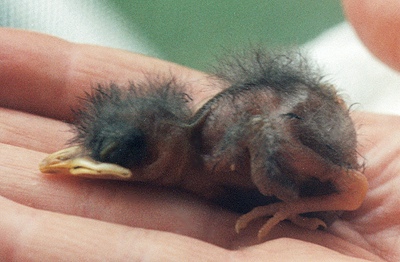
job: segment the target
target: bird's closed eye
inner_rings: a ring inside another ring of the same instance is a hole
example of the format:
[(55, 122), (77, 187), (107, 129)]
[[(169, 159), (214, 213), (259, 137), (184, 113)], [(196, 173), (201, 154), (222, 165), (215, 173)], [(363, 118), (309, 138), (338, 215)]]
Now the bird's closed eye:
[(137, 130), (131, 131), (126, 133), (125, 136), (117, 138), (109, 138), (102, 142), (101, 148), (97, 155), (98, 155), (99, 161), (117, 164), (124, 167), (129, 168), (133, 166), (138, 166), (144, 163), (148, 154), (148, 148), (145, 136), (143, 133)]

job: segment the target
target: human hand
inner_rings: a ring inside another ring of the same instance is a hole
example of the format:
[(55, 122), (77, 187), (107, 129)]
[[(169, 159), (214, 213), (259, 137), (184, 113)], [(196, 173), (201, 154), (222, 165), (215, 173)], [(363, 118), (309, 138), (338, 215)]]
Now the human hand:
[(400, 22), (400, 1), (382, 0), (366, 0), (362, 1), (346, 0), (342, 0), (343, 7), (348, 20), (350, 21), (362, 41), (371, 52), (385, 63), (400, 72), (400, 64), (399, 60), (400, 54), (399, 38)]
[[(2, 157), (0, 161), (0, 203), (2, 210), (0, 217), (0, 260), (30, 261), (102, 261), (106, 260), (179, 261), (270, 261), (355, 261), (355, 257), (373, 260), (385, 259), (396, 261), (399, 255), (396, 239), (400, 222), (397, 214), (399, 203), (395, 196), (398, 189), (397, 176), (399, 159), (397, 155), (400, 147), (400, 118), (363, 113), (354, 113), (355, 124), (359, 126), (360, 152), (367, 160), (366, 174), (370, 183), (370, 189), (365, 202), (358, 211), (347, 212), (326, 231), (309, 231), (284, 222), (271, 231), (266, 242), (256, 243), (256, 232), (262, 220), (237, 235), (234, 231), (234, 225), (239, 215), (208, 204), (190, 195), (170, 190), (116, 181), (102, 181), (71, 177), (45, 176), (38, 171), (37, 165), (46, 154), (60, 149), (71, 136), (66, 125), (58, 120), (69, 120), (73, 118), (70, 108), (76, 106), (77, 98), (94, 83), (114, 81), (122, 84), (131, 79), (140, 80), (150, 73), (172, 73), (193, 88), (194, 104), (216, 93), (203, 73), (151, 58), (107, 48), (72, 44), (52, 37), (17, 30), (1, 29), (0, 36), (0, 105), (4, 107), (0, 111), (1, 117), (0, 148)], [(22, 110), (16, 111), (7, 108)]]

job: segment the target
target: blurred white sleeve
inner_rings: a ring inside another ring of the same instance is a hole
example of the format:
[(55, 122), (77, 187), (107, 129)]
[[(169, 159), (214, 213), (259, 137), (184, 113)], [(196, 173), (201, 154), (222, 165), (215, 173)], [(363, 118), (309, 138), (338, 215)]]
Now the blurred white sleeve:
[(0, 0), (0, 26), (24, 29), (40, 32), (56, 36), (73, 42), (93, 44), (105, 46), (132, 51), (153, 56), (157, 56), (158, 52), (151, 45), (147, 40), (145, 36), (134, 24), (134, 18), (127, 22), (107, 0), (10, 0)]

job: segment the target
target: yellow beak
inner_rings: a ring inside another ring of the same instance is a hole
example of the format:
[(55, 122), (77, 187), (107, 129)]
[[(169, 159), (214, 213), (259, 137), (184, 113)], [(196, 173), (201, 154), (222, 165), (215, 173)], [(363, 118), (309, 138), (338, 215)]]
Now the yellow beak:
[(133, 175), (130, 170), (115, 164), (99, 162), (87, 156), (82, 156), (82, 151), (79, 146), (73, 146), (53, 153), (46, 157), (39, 165), (40, 171), (44, 173), (50, 173), (70, 175), (86, 177), (103, 178), (107, 179), (109, 178), (127, 180)]

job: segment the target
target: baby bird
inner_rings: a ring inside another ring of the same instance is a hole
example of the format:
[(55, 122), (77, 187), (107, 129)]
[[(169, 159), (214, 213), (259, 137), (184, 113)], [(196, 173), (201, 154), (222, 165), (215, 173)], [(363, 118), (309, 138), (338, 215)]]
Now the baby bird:
[(82, 108), (78, 113), (78, 120), (75, 126), (76, 137), (73, 141), (76, 145), (50, 155), (40, 164), (40, 171), (50, 173), (60, 173), (82, 176), (140, 181), (165, 186), (179, 187), (243, 214), (236, 223), (237, 233), (254, 219), (263, 216), (271, 217), (259, 231), (258, 236), (261, 240), (279, 222), (286, 219), (300, 226), (312, 229), (327, 226), (339, 211), (358, 209), (365, 197), (368, 185), (357, 161), (356, 132), (345, 103), (337, 94), (333, 87), (323, 82), (298, 52), (275, 53), (262, 50), (253, 50), (246, 53), (229, 57), (221, 63), (214, 75), (223, 90), (204, 104), (197, 112), (192, 112), (187, 88), (174, 80), (150, 81), (145, 84), (131, 84), (126, 90), (112, 84), (108, 87), (98, 86), (87, 97)]

